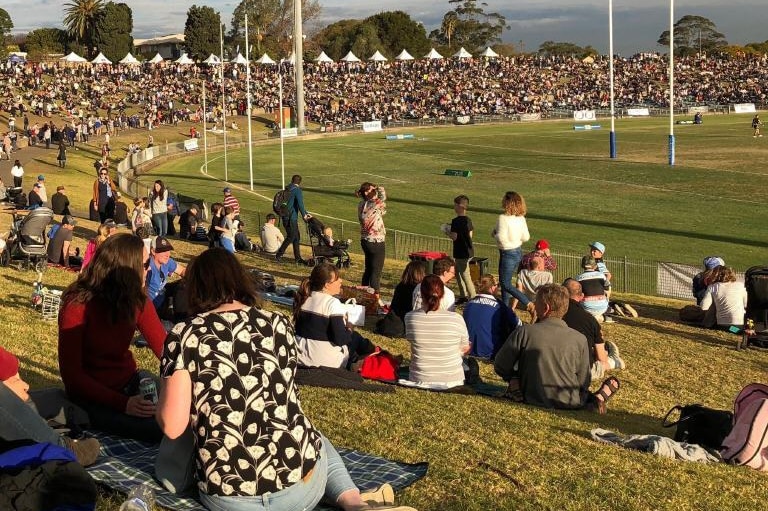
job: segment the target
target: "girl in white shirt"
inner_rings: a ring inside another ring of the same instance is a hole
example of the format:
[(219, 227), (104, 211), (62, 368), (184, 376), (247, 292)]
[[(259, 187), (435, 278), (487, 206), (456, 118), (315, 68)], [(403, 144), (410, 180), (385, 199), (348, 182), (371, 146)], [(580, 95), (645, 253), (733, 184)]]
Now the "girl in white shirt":
[(521, 195), (513, 191), (507, 191), (502, 201), (503, 214), (499, 215), (493, 235), (496, 239), (499, 252), (499, 268), (500, 284), (502, 288), (502, 300), (505, 304), (509, 304), (509, 300), (513, 297), (518, 299), (522, 305), (527, 307), (531, 302), (523, 293), (518, 290), (512, 280), (518, 269), (522, 256), (522, 244), (530, 239), (529, 233), (525, 217), (527, 210), (525, 202)]

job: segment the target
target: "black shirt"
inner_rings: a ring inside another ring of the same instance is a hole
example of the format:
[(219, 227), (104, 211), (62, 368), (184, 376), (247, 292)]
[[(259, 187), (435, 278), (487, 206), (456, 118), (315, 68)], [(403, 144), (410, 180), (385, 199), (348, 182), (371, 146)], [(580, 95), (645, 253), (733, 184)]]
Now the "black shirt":
[(456, 259), (469, 259), (473, 257), (473, 249), (472, 240), (470, 233), (473, 229), (473, 225), (471, 219), (466, 216), (458, 216), (451, 221), (451, 232), (455, 232), (457, 234), (457, 238), (453, 243), (453, 257)]
[(569, 302), (569, 309), (562, 319), (571, 328), (583, 334), (587, 339), (589, 345), (590, 365), (596, 361), (595, 349), (595, 345), (604, 343), (602, 335), (601, 327), (592, 314), (588, 313), (579, 303), (571, 299)]
[(67, 196), (61, 192), (57, 192), (51, 196), (51, 208), (55, 214), (60, 215), (69, 215), (70, 213), (69, 206), (70, 202)]

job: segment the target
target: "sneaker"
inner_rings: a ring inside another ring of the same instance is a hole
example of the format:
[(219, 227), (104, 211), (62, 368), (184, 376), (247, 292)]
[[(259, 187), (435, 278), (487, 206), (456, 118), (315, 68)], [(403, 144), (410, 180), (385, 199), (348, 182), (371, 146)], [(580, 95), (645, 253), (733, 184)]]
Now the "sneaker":
[(610, 316), (606, 315), (604, 315), (604, 319), (603, 322), (606, 323), (615, 323), (615, 322)]
[(605, 341), (605, 347), (607, 352), (610, 359), (614, 361), (615, 369), (622, 370), (626, 368), (626, 364), (620, 356), (619, 348), (616, 344), (611, 341)]
[(638, 318), (639, 316), (636, 310), (629, 304), (625, 303), (624, 305), (623, 303), (623, 308), (628, 314), (634, 318)]
[(75, 440), (68, 437), (62, 437), (64, 445), (64, 447), (73, 452), (74, 455), (77, 460), (84, 468), (94, 464), (99, 455), (100, 449), (100, 444), (98, 440), (94, 438), (88, 438), (79, 440)]
[(379, 505), (386, 505), (390, 506), (394, 504), (394, 490), (390, 484), (385, 483), (377, 489), (370, 492), (361, 492), (360, 496), (364, 503), (369, 506)]
[(274, 258), (275, 262), (279, 264), (282, 263), (282, 255), (278, 254), (275, 254)]

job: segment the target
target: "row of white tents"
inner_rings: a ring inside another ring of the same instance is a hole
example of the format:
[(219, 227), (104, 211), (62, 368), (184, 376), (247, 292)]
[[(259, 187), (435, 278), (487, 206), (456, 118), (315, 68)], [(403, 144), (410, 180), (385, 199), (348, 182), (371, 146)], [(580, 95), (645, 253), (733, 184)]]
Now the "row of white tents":
[[(90, 61), (72, 52), (59, 60), (69, 63), (85, 63)], [(124, 58), (119, 61), (120, 64), (138, 64), (142, 63), (129, 52)], [(172, 62), (179, 64), (186, 65), (196, 63), (185, 53)], [(112, 64), (112, 62), (100, 52), (90, 63), (95, 64)], [(361, 62), (361, 60), (351, 50), (339, 61), (346, 62)], [(395, 57), (395, 60), (402, 61), (414, 60), (414, 57), (404, 48), (401, 53)], [(265, 52), (255, 63), (268, 65), (277, 63)], [(474, 57), (462, 47), (459, 51), (451, 57), (459, 59), (469, 59)], [(216, 65), (221, 64), (221, 59), (212, 53), (208, 58), (204, 60), (202, 64)], [(424, 57), (424, 59), (433, 60), (444, 59), (433, 47)], [(384, 62), (389, 60), (377, 50), (367, 61)], [(332, 59), (324, 51), (314, 60), (319, 63), (333, 63)], [(479, 56), (486, 58), (495, 58), (499, 55), (488, 46)], [(244, 64), (248, 62), (239, 52), (230, 63), (239, 64)], [(166, 60), (158, 53), (147, 62), (157, 64)], [(295, 63), (295, 58), (292, 53), (289, 58), (282, 61), (286, 62)]]

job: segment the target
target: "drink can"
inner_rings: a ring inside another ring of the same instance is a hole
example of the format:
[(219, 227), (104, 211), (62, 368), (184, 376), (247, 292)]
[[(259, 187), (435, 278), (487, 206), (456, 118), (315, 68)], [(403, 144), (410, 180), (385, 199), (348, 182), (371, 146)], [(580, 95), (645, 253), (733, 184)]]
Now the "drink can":
[(149, 377), (141, 379), (139, 383), (139, 394), (142, 395), (144, 399), (150, 401), (154, 404), (157, 404), (158, 400), (157, 387), (154, 379)]

